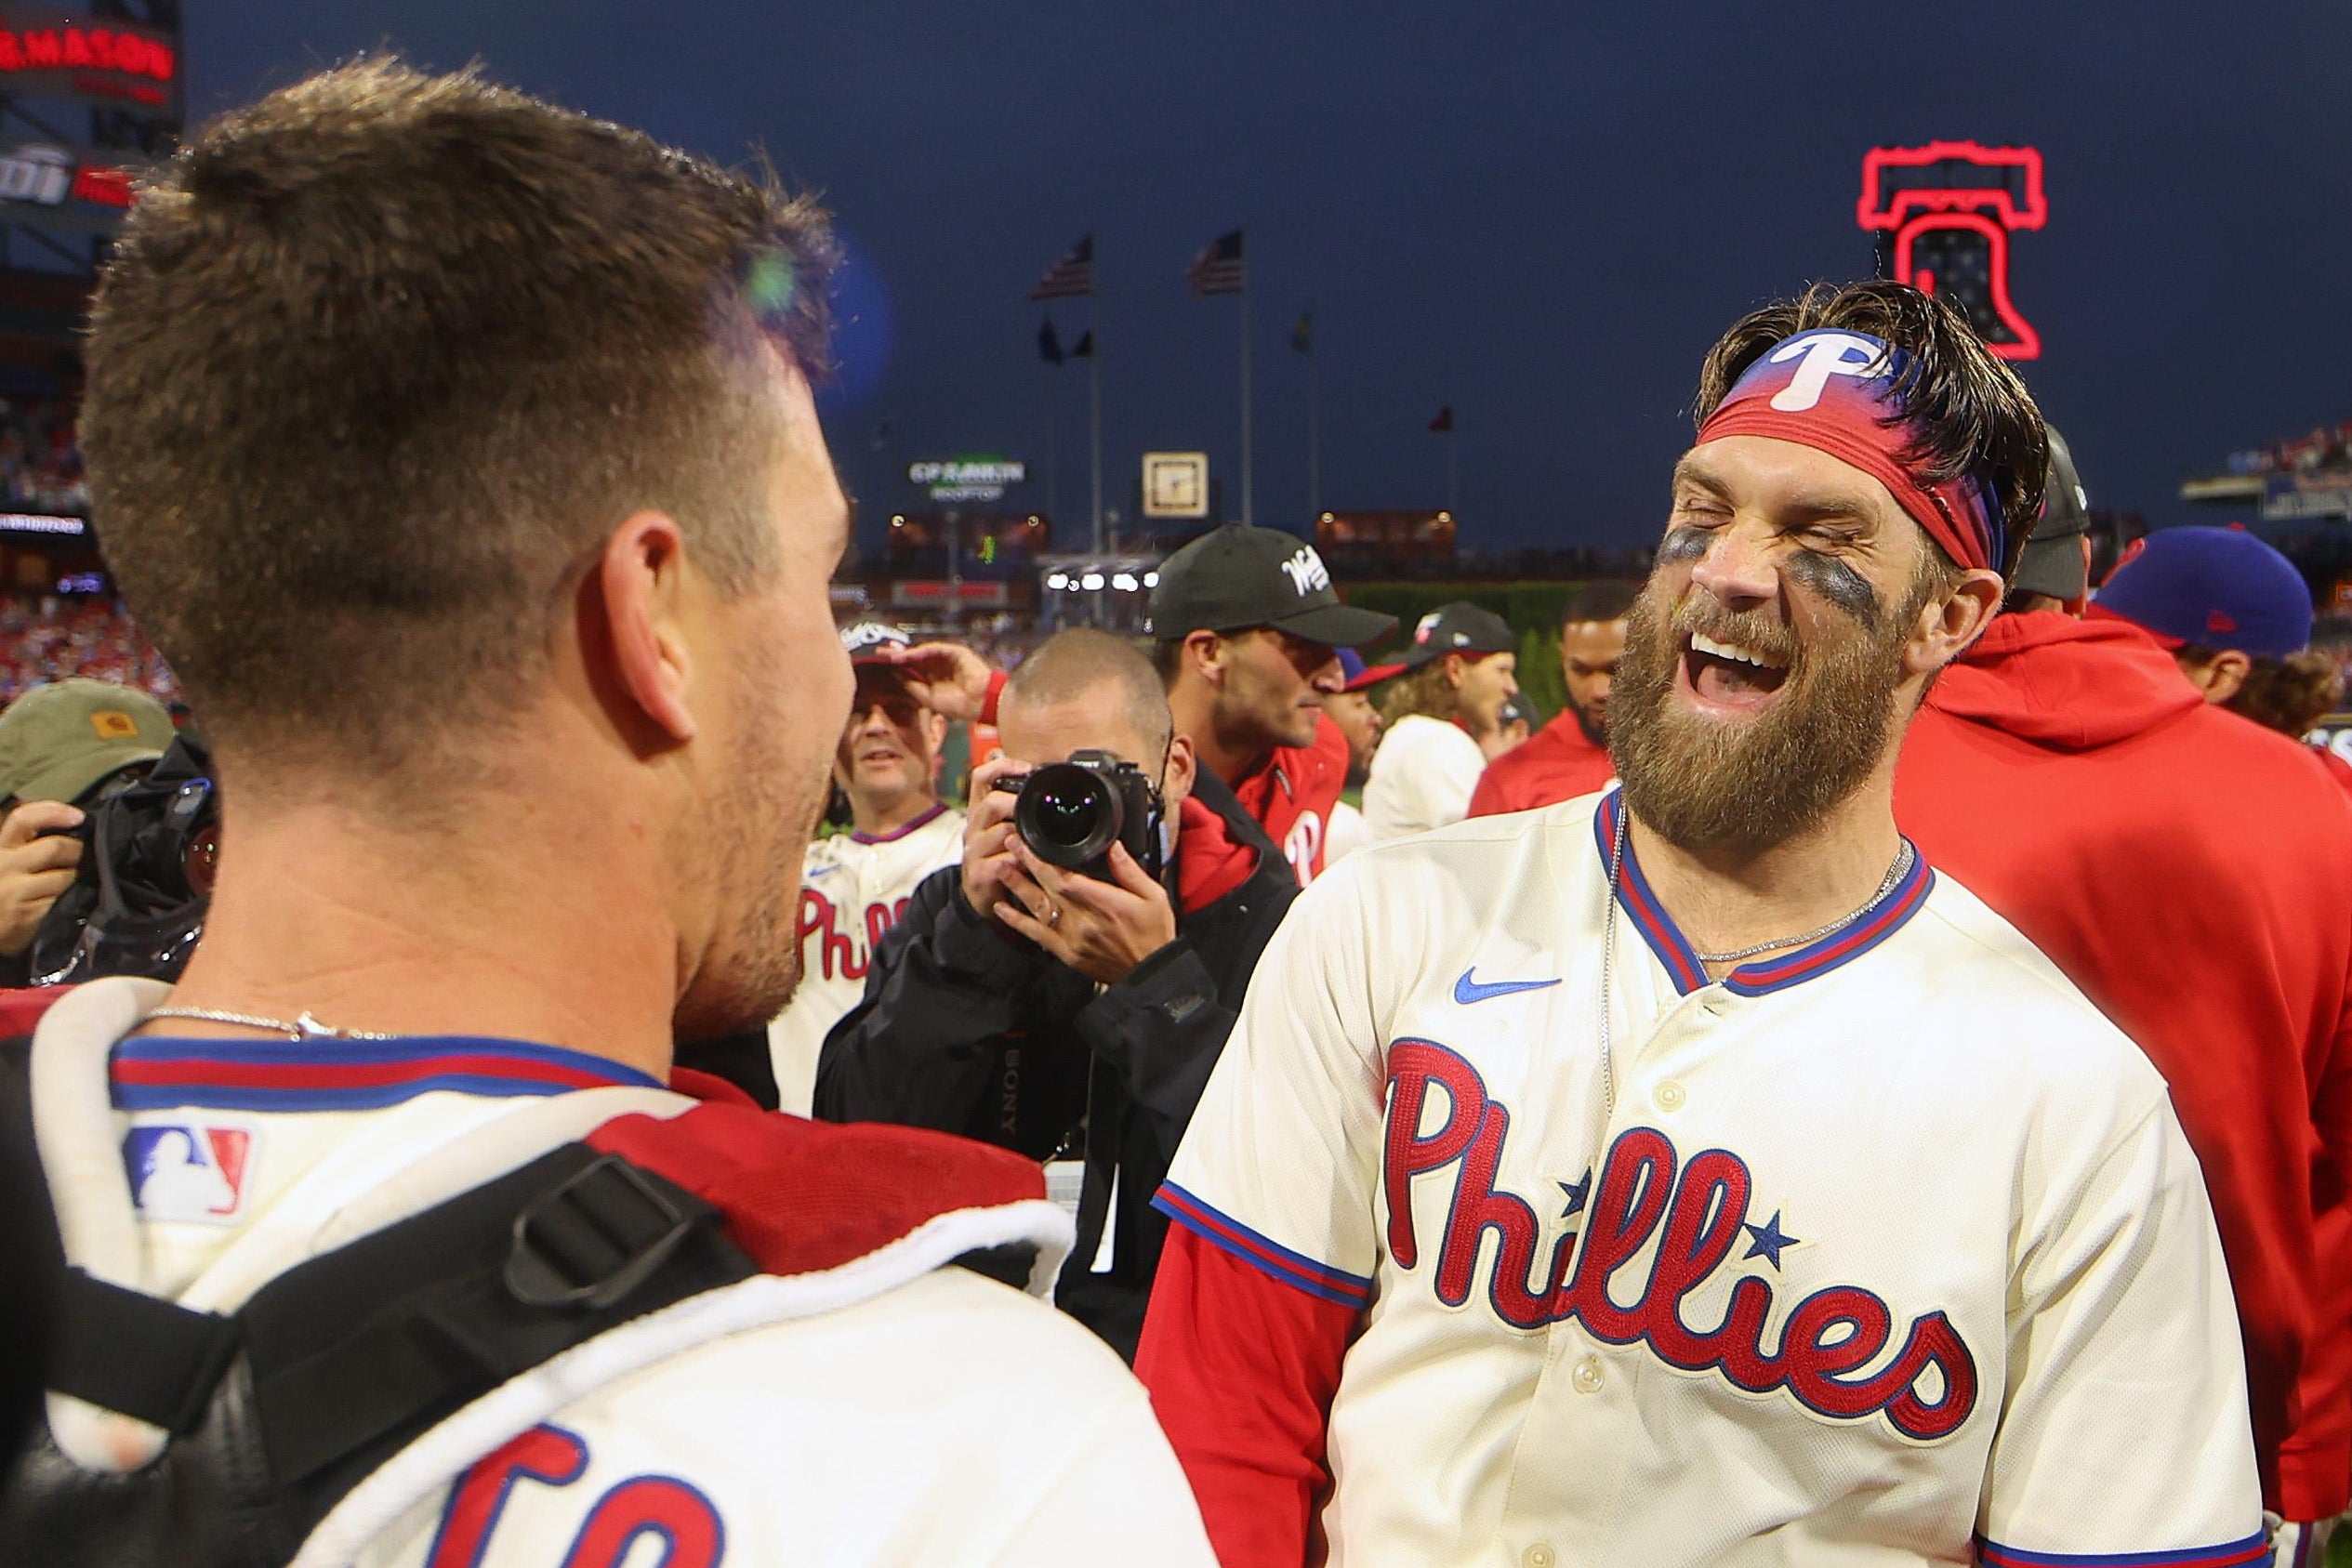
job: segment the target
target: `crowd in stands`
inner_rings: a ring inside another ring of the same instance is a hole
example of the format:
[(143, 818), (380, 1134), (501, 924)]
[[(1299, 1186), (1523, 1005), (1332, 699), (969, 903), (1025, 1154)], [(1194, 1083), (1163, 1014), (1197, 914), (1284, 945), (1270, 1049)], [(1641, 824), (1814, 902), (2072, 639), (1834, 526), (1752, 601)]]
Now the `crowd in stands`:
[(80, 676), (136, 689), (168, 703), (179, 698), (179, 686), (167, 665), (119, 600), (110, 596), (63, 597), (45, 595), (0, 597), (0, 705), (33, 685)]
[(2352, 468), (2352, 419), (2329, 427), (2316, 427), (2308, 435), (2263, 447), (2234, 452), (2227, 458), (2227, 471), (2235, 476), (2299, 472)]
[(76, 437), (73, 404), (63, 400), (27, 397), (0, 398), (0, 498), (9, 509), (69, 515), (86, 515), (89, 509), (89, 494)]

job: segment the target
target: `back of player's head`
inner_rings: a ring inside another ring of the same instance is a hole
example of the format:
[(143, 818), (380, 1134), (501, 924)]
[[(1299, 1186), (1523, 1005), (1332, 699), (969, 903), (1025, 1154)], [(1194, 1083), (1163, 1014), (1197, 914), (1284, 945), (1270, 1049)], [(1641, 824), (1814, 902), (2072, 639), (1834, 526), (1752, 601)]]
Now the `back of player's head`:
[(1962, 317), (1946, 302), (1906, 284), (1875, 280), (1844, 285), (1816, 284), (1799, 297), (1761, 308), (1738, 321), (1713, 346), (1703, 365), (1694, 409), (1695, 424), (1703, 428), (1746, 373), (1777, 346), (1804, 332), (1837, 331), (1875, 338), (1900, 352), (1890, 397), (1901, 409), (1902, 460), (1917, 479), (1933, 486), (1974, 480), (1989, 492), (2006, 525), (2006, 548), (1995, 565), (2005, 575), (2013, 571), (2041, 503), (2048, 458), (2043, 420), (2020, 379), (1987, 349)]
[(1640, 585), (1621, 581), (1603, 580), (1585, 583), (1571, 595), (1562, 616), (1563, 626), (1612, 623), (1625, 618), (1639, 592)]
[(1111, 690), (1117, 708), (1132, 729), (1144, 758), (1156, 758), (1167, 751), (1174, 727), (1166, 692), (1151, 659), (1130, 640), (1093, 627), (1070, 627), (1053, 634), (1011, 672), (1001, 700), (1003, 704), (1054, 705), (1077, 700), (1102, 689)]
[(764, 485), (784, 440), (776, 377), (822, 371), (831, 244), (820, 211), (643, 137), (462, 74), (431, 77), (380, 59), (326, 72), (230, 113), (201, 131), (145, 184), (96, 296), (81, 437), (111, 561), (130, 600), (225, 749), (337, 757), (387, 770), (415, 758), (432, 738), (496, 726), (545, 665), (550, 628), (598, 544), (634, 510), (676, 518), (696, 562), (727, 593), (772, 576), (777, 552)]

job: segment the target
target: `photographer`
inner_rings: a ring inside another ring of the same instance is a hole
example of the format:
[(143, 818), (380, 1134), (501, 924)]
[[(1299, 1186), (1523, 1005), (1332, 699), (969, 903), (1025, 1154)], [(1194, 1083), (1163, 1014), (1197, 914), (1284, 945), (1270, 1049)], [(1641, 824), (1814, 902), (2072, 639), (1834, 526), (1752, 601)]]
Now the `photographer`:
[[(1003, 692), (998, 716), (1005, 753), (976, 771), (961, 864), (932, 875), (875, 955), (863, 1000), (827, 1037), (819, 1065), (814, 1113), (822, 1119), (882, 1121), (961, 1133), (1045, 1160), (1085, 1150), (1077, 1245), (1060, 1279), (1058, 1303), (1131, 1359), (1167, 1223), (1150, 1206), (1226, 1036), (1258, 956), (1298, 889), (1285, 861), (1222, 784), (1197, 767), (1189, 742), (1175, 733), (1160, 681), (1143, 654), (1110, 634), (1081, 628), (1058, 633), (1019, 667)], [(1124, 837), (1166, 864), (1156, 877), (1130, 850), (1116, 843), (1091, 874), (1049, 864), (1018, 831), (1019, 795), (998, 784), (1094, 749), (1138, 769), (1160, 816), (1158, 855), (1130, 820)]]
[(34, 938), (57, 899), (73, 885), (84, 850), (79, 829), (89, 808), (143, 774), (174, 742), (174, 727), (164, 705), (141, 692), (78, 677), (40, 686), (24, 692), (0, 713), (0, 985), (23, 986), (30, 981), (28, 958)]

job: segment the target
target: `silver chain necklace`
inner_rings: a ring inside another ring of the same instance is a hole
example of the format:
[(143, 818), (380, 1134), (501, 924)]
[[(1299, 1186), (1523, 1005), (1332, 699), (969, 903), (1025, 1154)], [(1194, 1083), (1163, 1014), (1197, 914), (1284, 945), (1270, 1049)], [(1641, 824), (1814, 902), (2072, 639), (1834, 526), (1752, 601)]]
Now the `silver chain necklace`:
[[(1612, 1048), (1611, 1011), (1618, 897), (1629, 840), (1630, 811), (1620, 800), (1618, 823), (1613, 836), (1606, 884), (1599, 1010), (1600, 1062), (1605, 1113), (1613, 1115), (1615, 1096)], [(1867, 902), (1856, 910), (1809, 932), (1722, 954), (1693, 953), (1702, 964), (1715, 965), (1734, 962), (1780, 949), (1810, 944), (1855, 923), (1882, 903), (1909, 873), (1916, 856), (1909, 840), (1904, 839), (1883, 880)]]
[(1768, 942), (1724, 953), (1693, 952), (1703, 964), (1713, 965), (1732, 963), (1779, 949), (1810, 944), (1855, 923), (1883, 901), (1908, 874), (1915, 854), (1907, 838), (1899, 844), (1898, 852), (1879, 887), (1865, 903), (1852, 912), (1804, 934)]
[(164, 1008), (147, 1014), (148, 1020), (172, 1018), (200, 1021), (274, 1032), (284, 1035), (291, 1042), (323, 1039), (363, 1040), (388, 1040), (399, 1037), (389, 1034), (342, 1029), (324, 1024), (306, 1009), (291, 1021), (265, 1017), (208, 1008)]

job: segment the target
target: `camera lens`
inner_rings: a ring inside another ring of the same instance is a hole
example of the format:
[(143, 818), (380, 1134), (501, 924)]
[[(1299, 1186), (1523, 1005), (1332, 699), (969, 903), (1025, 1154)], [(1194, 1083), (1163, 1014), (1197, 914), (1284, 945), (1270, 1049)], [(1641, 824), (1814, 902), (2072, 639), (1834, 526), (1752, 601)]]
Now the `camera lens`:
[(1080, 868), (1103, 855), (1119, 834), (1124, 814), (1117, 795), (1101, 776), (1085, 767), (1058, 763), (1037, 770), (1028, 776), (1015, 811), (1016, 828), (1033, 851), (1050, 863), (1071, 869)]
[(1095, 798), (1091, 789), (1077, 792), (1050, 788), (1039, 793), (1033, 815), (1040, 835), (1057, 847), (1074, 846), (1084, 841), (1094, 833), (1102, 813), (1102, 802)]

